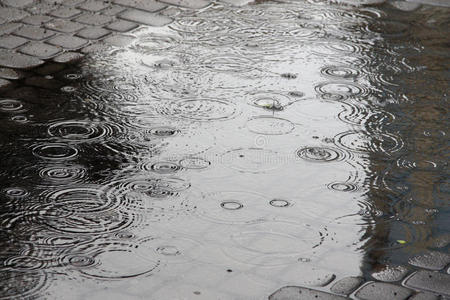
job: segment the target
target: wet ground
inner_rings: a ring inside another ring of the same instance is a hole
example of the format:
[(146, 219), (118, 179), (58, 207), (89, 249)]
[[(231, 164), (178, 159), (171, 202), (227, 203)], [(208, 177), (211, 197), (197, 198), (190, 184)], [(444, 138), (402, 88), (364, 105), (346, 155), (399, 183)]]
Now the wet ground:
[[(175, 9), (170, 12), (175, 21), (164, 27), (138, 27), (116, 46), (100, 46), (76, 64), (46, 64), (28, 72), (11, 87), (0, 92), (0, 179), (0, 263), (0, 298), (86, 299), (264, 299), (283, 286), (316, 286), (318, 290), (333, 280), (355, 275), (367, 281), (399, 282), (419, 266), (413, 259), (424, 253), (448, 253), (450, 239), (448, 161), (449, 12), (449, 8), (396, 1), (379, 5), (357, 6), (311, 1), (260, 2), (236, 8), (220, 2), (199, 10)], [(447, 273), (448, 256), (436, 270)], [(447, 290), (427, 290), (444, 296)]]

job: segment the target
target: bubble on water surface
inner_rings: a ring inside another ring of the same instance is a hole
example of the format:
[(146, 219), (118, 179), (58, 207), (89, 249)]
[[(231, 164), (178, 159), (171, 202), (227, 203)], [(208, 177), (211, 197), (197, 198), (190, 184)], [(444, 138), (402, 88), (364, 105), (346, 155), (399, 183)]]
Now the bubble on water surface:
[(65, 74), (64, 77), (69, 80), (75, 80), (79, 79), (83, 77), (82, 74), (74, 73), (68, 73), (70, 74)]
[(292, 204), (288, 201), (283, 199), (272, 199), (274, 200), (270, 200), (269, 204), (275, 207), (287, 207), (291, 205)]
[(231, 224), (248, 224), (263, 221), (269, 214), (270, 210), (270, 206), (264, 196), (256, 193), (235, 191), (226, 191), (224, 192), (214, 192), (204, 194), (201, 200), (196, 203), (198, 213), (203, 217), (213, 222)]
[(78, 149), (72, 146), (66, 144), (58, 143), (46, 143), (48, 144), (43, 144), (35, 146), (32, 150), (33, 155), (39, 158), (50, 160), (68, 160), (73, 158), (78, 155)]
[(300, 149), (296, 151), (297, 156), (303, 159), (314, 162), (324, 162), (341, 161), (350, 156), (345, 152), (339, 149), (324, 147), (307, 147)]
[(246, 125), (248, 129), (252, 132), (260, 134), (271, 135), (281, 135), (290, 133), (294, 130), (295, 126), (291, 121), (284, 119), (275, 117), (267, 116), (259, 116), (249, 120)]

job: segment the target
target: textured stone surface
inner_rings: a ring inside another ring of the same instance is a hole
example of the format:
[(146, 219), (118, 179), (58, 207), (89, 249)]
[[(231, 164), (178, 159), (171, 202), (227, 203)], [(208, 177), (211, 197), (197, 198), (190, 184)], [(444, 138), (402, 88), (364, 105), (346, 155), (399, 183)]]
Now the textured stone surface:
[(2, 48), (9, 49), (13, 49), (18, 47), (26, 43), (28, 41), (25, 39), (20, 37), (8, 35), (4, 36), (1, 36), (0, 39), (0, 47)]
[(11, 81), (4, 79), (0, 78), (0, 90), (5, 89), (11, 86), (12, 85)]
[(0, 17), (1, 15), (3, 19), (9, 22), (10, 21), (17, 21), (22, 19), (27, 16), (28, 16), (28, 13), (26, 11), (14, 8), (8, 7), (0, 7)]
[(95, 12), (101, 11), (109, 6), (106, 1), (90, 0), (86, 2), (85, 2), (78, 6), (78, 8), (79, 8), (90, 11)]
[(54, 58), (53, 60), (58, 63), (72, 63), (78, 61), (84, 57), (84, 55), (80, 53), (72, 52), (66, 52)]
[(34, 16), (29, 16), (23, 19), (22, 22), (26, 24), (37, 26), (41, 25), (48, 22), (52, 20), (52, 18), (48, 16), (44, 15), (32, 15)]
[(439, 296), (429, 293), (425, 293), (421, 292), (409, 298), (408, 300), (439, 300)]
[(363, 278), (359, 277), (345, 277), (334, 283), (330, 290), (334, 293), (343, 295), (347, 295), (351, 293), (363, 282)]
[(88, 39), (92, 39), (94, 40), (99, 39), (106, 36), (106, 35), (110, 34), (110, 31), (100, 27), (93, 27), (89, 28), (86, 28), (78, 32), (77, 35), (83, 38)]
[(50, 11), (50, 15), (55, 17), (62, 18), (71, 18), (76, 16), (82, 13), (82, 11), (72, 7), (61, 7), (61, 8), (54, 10), (51, 13)]
[(102, 14), (107, 15), (114, 16), (123, 11), (126, 9), (125, 7), (117, 5), (110, 5), (110, 6), (102, 11)]
[(8, 34), (13, 32), (20, 28), (23, 25), (19, 23), (5, 23), (0, 25), (0, 35)]
[(408, 271), (407, 267), (401, 266), (392, 266), (388, 265), (386, 266), (385, 266), (380, 270), (372, 273), (372, 277), (377, 280), (387, 282), (391, 282), (398, 281), (402, 279), (407, 275)]
[(25, 25), (19, 29), (14, 32), (14, 34), (23, 37), (33, 40), (42, 40), (50, 37), (56, 34), (55, 33), (55, 32), (47, 29), (34, 26)]
[(423, 268), (433, 270), (439, 270), (443, 269), (446, 265), (450, 263), (450, 255), (445, 253), (434, 251), (429, 251), (429, 252), (410, 258), (409, 263), (412, 265)]
[(1, 3), (6, 5), (18, 8), (21, 8), (30, 5), (35, 0), (2, 0)]
[(429, 291), (445, 295), (450, 297), (450, 275), (445, 274), (436, 272), (428, 271), (418, 271), (412, 275), (405, 281), (405, 285), (416, 289)]
[(167, 17), (152, 13), (148, 13), (146, 12), (133, 9), (130, 9), (120, 14), (119, 13), (119, 17), (126, 20), (143, 24), (151, 26), (163, 26), (171, 23), (172, 19)]
[(89, 25), (98, 26), (106, 24), (112, 21), (114, 19), (110, 16), (103, 15), (97, 14), (86, 13), (76, 18), (77, 22)]
[(40, 65), (44, 63), (43, 61), (37, 58), (6, 50), (0, 50), (0, 66), (1, 66), (20, 69), (26, 69), (35, 67)]
[(334, 274), (330, 273), (326, 274), (325, 274), (318, 276), (311, 277), (311, 279), (303, 282), (305, 285), (312, 286), (317, 286), (319, 287), (324, 286), (328, 284), (336, 278), (336, 277)]
[(22, 53), (44, 59), (50, 58), (56, 55), (62, 51), (63, 50), (59, 47), (53, 46), (45, 43), (39, 42), (30, 42), (18, 50)]
[(47, 42), (53, 45), (62, 47), (66, 49), (73, 50), (75, 50), (81, 48), (86, 45), (87, 45), (88, 41), (84, 39), (74, 36), (62, 35), (49, 39)]
[(203, 0), (159, 0), (162, 2), (172, 5), (190, 8), (194, 9), (198, 9), (203, 8), (209, 5), (210, 3), (209, 1)]
[(370, 282), (362, 287), (357, 291), (355, 295), (358, 299), (375, 300), (385, 300), (390, 299), (394, 300), (401, 299), (406, 299), (413, 293), (409, 289), (399, 286), (387, 283), (377, 282)]
[(65, 33), (72, 33), (76, 31), (78, 31), (85, 27), (85, 25), (67, 20), (59, 19), (58, 19), (45, 24), (46, 27), (51, 29), (57, 31)]
[(318, 291), (307, 288), (295, 286), (286, 286), (278, 290), (269, 296), (269, 300), (306, 300), (310, 299), (327, 300), (342, 300), (347, 298), (340, 296), (327, 293), (320, 291)]
[(106, 28), (116, 31), (121, 32), (126, 32), (136, 28), (138, 25), (132, 22), (130, 22), (122, 20), (119, 20), (117, 21), (107, 25)]
[(144, 10), (148, 12), (156, 12), (166, 7), (166, 5), (156, 1), (152, 0), (142, 1), (144, 0), (113, 0), (114, 3), (118, 4), (132, 8), (135, 8), (140, 10)]
[(22, 78), (26, 75), (24, 73), (17, 70), (12, 69), (8, 68), (0, 68), (0, 78), (12, 80), (17, 80)]

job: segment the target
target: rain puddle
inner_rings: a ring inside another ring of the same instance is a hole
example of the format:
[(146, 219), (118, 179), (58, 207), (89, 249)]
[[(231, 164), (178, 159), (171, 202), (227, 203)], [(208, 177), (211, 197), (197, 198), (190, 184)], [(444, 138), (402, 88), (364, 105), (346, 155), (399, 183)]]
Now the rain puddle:
[(315, 1), (285, 1), (281, 3), (265, 2), (238, 7), (215, 3), (200, 11), (180, 10), (173, 23), (163, 28), (139, 28), (129, 34), (136, 39), (126, 47), (108, 48), (100, 55), (92, 54), (80, 63), (52, 73), (21, 82), (15, 89), (2, 93), (0, 101), (1, 206), (0, 231), (0, 299), (19, 297), (65, 298), (164, 299), (263, 299), (282, 286), (303, 284), (322, 276), (369, 276), (380, 264), (406, 265), (408, 257), (421, 250), (431, 249), (449, 232), (447, 131), (448, 125), (449, 43), (449, 9), (396, 1), (376, 6), (356, 6)]

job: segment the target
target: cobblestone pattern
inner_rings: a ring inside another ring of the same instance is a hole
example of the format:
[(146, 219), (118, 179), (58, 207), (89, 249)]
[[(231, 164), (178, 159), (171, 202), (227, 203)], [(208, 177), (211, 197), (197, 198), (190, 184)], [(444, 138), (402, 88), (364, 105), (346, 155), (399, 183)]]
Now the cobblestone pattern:
[(447, 253), (435, 251), (429, 251), (410, 257), (408, 266), (386, 266), (380, 270), (374, 271), (366, 282), (362, 277), (347, 277), (335, 279), (334, 273), (327, 276), (330, 280), (322, 287), (319, 285), (297, 286), (286, 286), (279, 289), (269, 296), (269, 300), (294, 300), (317, 299), (337, 299), (391, 300), (450, 300), (450, 257)]
[(171, 23), (172, 19), (164, 12), (173, 9), (201, 9), (211, 4), (210, 0), (63, 0), (0, 0), (0, 90), (13, 86), (13, 81), (23, 79), (22, 75), (18, 76), (20, 70), (36, 68), (47, 61), (65, 64), (74, 62), (82, 58), (84, 54), (104, 50), (104, 44), (119, 47), (129, 44), (132, 40), (132, 36), (123, 35), (141, 26), (164, 26)]

